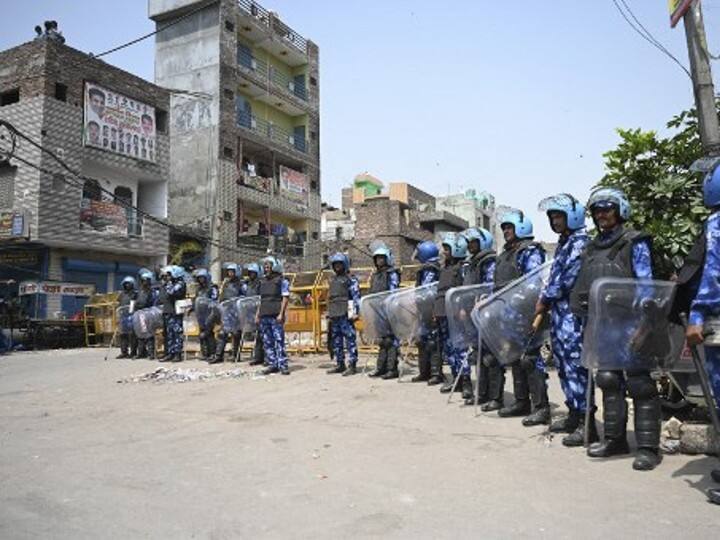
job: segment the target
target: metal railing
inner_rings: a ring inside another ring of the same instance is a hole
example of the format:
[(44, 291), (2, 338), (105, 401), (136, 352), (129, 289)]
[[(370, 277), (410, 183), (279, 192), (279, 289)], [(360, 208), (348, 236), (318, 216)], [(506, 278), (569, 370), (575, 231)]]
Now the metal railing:
[(307, 138), (297, 137), (271, 122), (257, 117), (246, 110), (237, 111), (236, 122), (238, 126), (249, 130), (259, 135), (282, 145), (293, 148), (306, 154), (308, 146)]
[(128, 222), (128, 227), (127, 231), (129, 236), (138, 237), (143, 237), (144, 216), (139, 216), (133, 212), (127, 216)]
[(249, 15), (255, 19), (257, 23), (270, 29), (284, 40), (288, 44), (303, 54), (307, 54), (307, 40), (281, 21), (275, 14), (271, 13), (256, 2), (252, 0), (238, 0), (238, 6), (245, 14)]
[(237, 51), (237, 62), (239, 66), (253, 73), (264, 81), (269, 81), (286, 91), (307, 102), (307, 91), (305, 85), (296, 84), (296, 81), (263, 60), (256, 58), (249, 49), (243, 46), (238, 46)]

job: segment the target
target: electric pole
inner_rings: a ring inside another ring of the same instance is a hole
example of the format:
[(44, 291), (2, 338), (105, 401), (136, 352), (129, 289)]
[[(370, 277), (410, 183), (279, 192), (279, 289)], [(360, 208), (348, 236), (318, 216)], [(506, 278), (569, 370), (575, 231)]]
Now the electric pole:
[(710, 63), (700, 1), (694, 0), (684, 16), (684, 23), (695, 99), (698, 118), (699, 130), (704, 153), (709, 156), (720, 156), (720, 128), (716, 106)]

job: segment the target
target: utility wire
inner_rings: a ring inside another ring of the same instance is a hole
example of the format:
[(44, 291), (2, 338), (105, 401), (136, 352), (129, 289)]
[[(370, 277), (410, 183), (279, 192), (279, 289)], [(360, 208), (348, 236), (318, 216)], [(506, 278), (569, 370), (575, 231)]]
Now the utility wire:
[(639, 27), (630, 19), (618, 2), (618, 0), (612, 0), (613, 3), (617, 10), (632, 29), (645, 40), (660, 51), (667, 56), (682, 69), (692, 81), (692, 76), (688, 69), (657, 40), (652, 35), (639, 21), (625, 1), (626, 0), (620, 0), (627, 10), (630, 15), (637, 23)]
[(91, 52), (90, 55), (99, 58), (110, 54), (133, 45), (155, 35), (160, 32), (177, 24), (193, 15), (218, 2), (218, 0), (211, 0), (192, 10), (187, 13), (182, 15), (177, 18), (172, 20), (166, 24), (152, 32), (139, 37), (133, 40), (98, 54), (94, 55)]

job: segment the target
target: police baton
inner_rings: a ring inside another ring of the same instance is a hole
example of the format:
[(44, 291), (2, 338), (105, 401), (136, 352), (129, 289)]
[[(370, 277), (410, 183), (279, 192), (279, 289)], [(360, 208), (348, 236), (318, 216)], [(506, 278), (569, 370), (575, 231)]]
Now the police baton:
[[(709, 413), (716, 437), (716, 440), (720, 438), (720, 418), (719, 418), (715, 400), (710, 386), (709, 379), (705, 366), (701, 359), (697, 346), (688, 344), (696, 371), (700, 380), (702, 391), (708, 406)], [(688, 320), (686, 314), (682, 313), (680, 319), (684, 327), (688, 327)]]

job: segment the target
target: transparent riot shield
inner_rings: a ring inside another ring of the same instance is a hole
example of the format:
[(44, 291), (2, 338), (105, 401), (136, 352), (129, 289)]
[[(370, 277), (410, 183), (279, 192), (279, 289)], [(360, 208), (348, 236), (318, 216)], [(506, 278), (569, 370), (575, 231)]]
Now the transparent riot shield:
[(249, 297), (241, 297), (236, 300), (236, 308), (238, 313), (239, 323), (239, 329), (244, 333), (251, 333), (257, 330), (255, 321), (258, 308), (260, 304), (260, 296), (251, 296)]
[(141, 339), (147, 339), (154, 336), (155, 332), (162, 327), (162, 309), (156, 306), (143, 309), (136, 311), (133, 315), (133, 328), (137, 337)]
[(643, 370), (670, 369), (674, 357), (679, 357), (677, 332), (673, 332), (668, 319), (675, 291), (675, 283), (663, 281), (614, 278), (602, 278), (594, 281), (590, 289), (588, 318), (584, 332), (582, 363), (588, 368), (604, 370), (617, 370), (638, 369)]
[(393, 294), (397, 293), (399, 290), (394, 290), (370, 294), (361, 298), (360, 307), (360, 318), (362, 323), (361, 338), (365, 344), (378, 344), (382, 338), (392, 335), (392, 329), (387, 314), (385, 301)]
[(239, 331), (240, 327), (240, 323), (239, 314), (237, 308), (237, 298), (233, 298), (222, 302), (218, 306), (222, 328), (225, 333), (233, 334)]
[(472, 311), (472, 321), (482, 335), (482, 341), (499, 361), (506, 365), (516, 362), (529, 350), (539, 348), (548, 336), (547, 320), (537, 331), (533, 330), (533, 322), (536, 304), (543, 286), (548, 278), (552, 261), (549, 261), (488, 297), (484, 302)]
[(478, 284), (453, 288), (448, 291), (445, 298), (450, 340), (453, 346), (458, 349), (466, 349), (478, 346), (478, 331), (471, 318), (473, 310), (491, 295), (493, 286), (489, 284)]
[(130, 305), (118, 307), (116, 311), (116, 316), (118, 331), (121, 334), (128, 334), (133, 332), (133, 317), (130, 311)]
[(204, 328), (215, 323), (213, 322), (219, 319), (218, 312), (218, 306), (217, 302), (206, 297), (197, 297), (195, 301), (194, 313), (198, 324), (200, 328)]
[(397, 339), (404, 343), (416, 343), (420, 338), (431, 330), (433, 304), (437, 293), (437, 282), (419, 287), (398, 290), (385, 299), (385, 310), (392, 333)]

